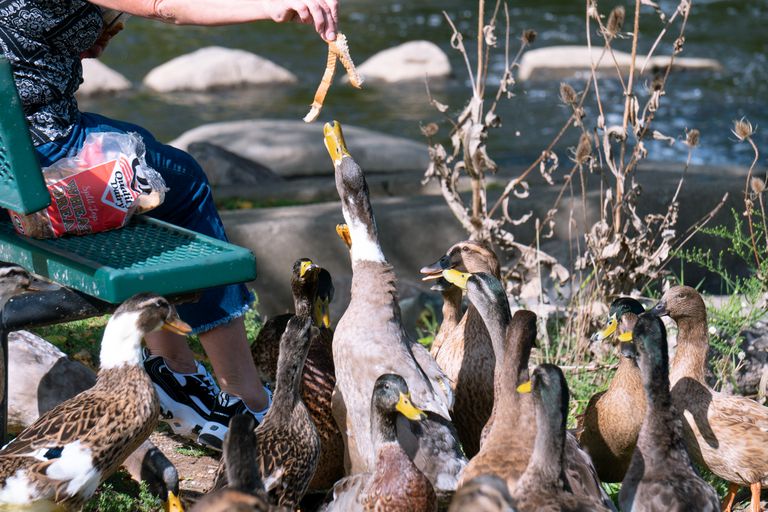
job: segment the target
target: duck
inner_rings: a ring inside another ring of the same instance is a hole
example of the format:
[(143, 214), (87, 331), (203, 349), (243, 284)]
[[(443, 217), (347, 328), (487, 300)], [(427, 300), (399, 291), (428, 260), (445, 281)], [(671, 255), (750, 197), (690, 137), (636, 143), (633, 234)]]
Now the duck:
[(519, 385), (517, 389), (518, 393), (531, 393), (535, 410), (537, 430), (532, 454), (525, 470), (517, 481), (513, 494), (516, 509), (521, 512), (551, 511), (576, 512), (608, 511), (601, 501), (592, 497), (576, 495), (572, 493), (564, 472), (564, 451), (569, 403), (569, 392), (567, 383), (561, 369), (557, 365), (543, 364), (535, 368), (531, 374), (531, 380)]
[(632, 297), (619, 297), (612, 302), (609, 308), (609, 318), (605, 328), (592, 336), (592, 341), (601, 341), (618, 332), (619, 344), (619, 360), (618, 367), (607, 389), (592, 395), (583, 414), (579, 418), (577, 429), (577, 439), (579, 443), (591, 457), (601, 482), (621, 482), (629, 466), (640, 429), (645, 415), (646, 399), (637, 362), (637, 354), (632, 341), (632, 329), (639, 315), (645, 311), (643, 305)]
[(391, 512), (431, 512), (437, 510), (437, 496), (429, 479), (419, 470), (398, 441), (397, 424), (400, 417), (413, 422), (422, 422), (428, 415), (413, 404), (406, 380), (400, 374), (382, 374), (375, 382), (370, 405), (372, 437), (376, 447), (374, 471), (355, 474), (340, 481), (333, 488), (333, 501), (324, 509), (329, 512), (341, 511), (346, 512), (385, 510)]
[(459, 476), (467, 462), (451, 419), (450, 410), (453, 405), (453, 394), (447, 377), (423, 346), (410, 339), (402, 323), (394, 269), (386, 260), (379, 242), (377, 228), (364, 174), (347, 149), (340, 124), (335, 121), (324, 126), (324, 142), (334, 164), (336, 184), (346, 225), (338, 227), (337, 231), (349, 246), (352, 270), (351, 298), (348, 307), (337, 323), (333, 340), (333, 356), (336, 374), (336, 385), (333, 396), (334, 417), (345, 439), (345, 464), (348, 474), (372, 472), (375, 467), (376, 451), (371, 429), (370, 398), (377, 378), (384, 373), (398, 373), (405, 379), (416, 401), (428, 415), (416, 428), (407, 422), (398, 423), (398, 435), (402, 444), (417, 466), (430, 480), (439, 494), (452, 493), (456, 488)]
[[(147, 439), (157, 424), (159, 413), (159, 402), (152, 383), (142, 364), (141, 340), (148, 333), (162, 328), (184, 336), (192, 329), (179, 318), (174, 307), (163, 297), (150, 293), (141, 293), (127, 300), (117, 308), (107, 323), (101, 344), (100, 367), (94, 386), (65, 401), (42, 415), (0, 451), (0, 503), (17, 505), (38, 501), (52, 501), (66, 509), (79, 509), (94, 493), (99, 485), (116, 471), (127, 457)], [(181, 509), (178, 497), (169, 491), (167, 508)]]
[[(479, 451), (483, 428), (489, 420), (493, 406), (495, 356), (488, 332), (476, 308), (471, 303), (464, 314), (460, 314), (462, 293), (460, 289), (449, 284), (442, 287), (443, 302), (443, 320), (433, 342), (430, 352), (450, 380), (455, 395), (454, 420), (465, 453), (471, 458)], [(452, 269), (467, 273), (486, 272), (500, 280), (500, 267), (498, 259), (490, 246), (480, 242), (468, 240), (455, 244), (437, 261), (420, 269), (424, 280), (441, 278), (443, 270)], [(440, 280), (438, 286), (444, 282)]]
[(647, 408), (634, 453), (620, 490), (619, 501), (622, 511), (649, 511), (692, 510), (703, 512), (717, 512), (720, 508), (716, 492), (694, 470), (683, 437), (683, 421), (675, 407), (670, 391), (668, 353), (665, 328), (661, 320), (650, 312), (640, 315), (632, 332), (639, 355), (639, 363), (644, 389), (647, 396)]
[(0, 311), (2, 311), (6, 304), (15, 296), (23, 293), (35, 291), (42, 291), (58, 289), (55, 285), (41, 280), (35, 277), (31, 274), (23, 267), (14, 263), (0, 262)]
[(190, 512), (224, 512), (241, 511), (277, 512), (287, 509), (270, 504), (256, 464), (258, 454), (256, 433), (255, 435), (256, 422), (252, 415), (240, 414), (232, 417), (223, 443), (222, 464), (227, 473), (227, 487), (208, 494), (196, 502)]
[[(321, 447), (320, 437), (301, 396), (303, 369), (311, 339), (311, 317), (304, 315), (296, 315), (289, 320), (281, 339), (275, 387), (272, 405), (255, 431), (257, 439), (259, 471), (263, 478), (276, 480), (275, 484), (270, 486), (270, 501), (280, 506), (296, 509), (307, 490), (316, 469)], [(317, 271), (317, 266), (310, 265), (305, 273)]]
[(485, 474), (473, 478), (458, 489), (449, 506), (448, 512), (462, 512), (470, 510), (474, 512), (516, 512), (511, 495), (505, 481), (495, 475)]
[(343, 438), (333, 416), (331, 400), (336, 381), (332, 350), (333, 332), (331, 326), (330, 307), (335, 291), (331, 274), (325, 269), (318, 266), (317, 271), (307, 272), (311, 265), (315, 265), (310, 258), (302, 258), (293, 263), (291, 283), (295, 313), (279, 315), (268, 320), (252, 345), (251, 352), (258, 369), (269, 382), (274, 384), (281, 337), (289, 320), (295, 315), (311, 316), (312, 322), (309, 348), (303, 370), (301, 385), (301, 396), (320, 437), (321, 449), (315, 472), (307, 491), (326, 493), (344, 474), (344, 445)]
[[(485, 439), (478, 453), (469, 462), (461, 477), (461, 485), (480, 475), (493, 474), (503, 479), (511, 491), (526, 468), (530, 459), (536, 436), (536, 416), (530, 394), (522, 394), (515, 391), (518, 385), (529, 380), (528, 359), (536, 337), (536, 314), (530, 311), (518, 310), (512, 316), (504, 287), (500, 281), (490, 274), (480, 272), (475, 274), (464, 273), (451, 269), (443, 271), (445, 279), (466, 291), (469, 301), (476, 307), (488, 330), (496, 354), (494, 406)], [(613, 510), (610, 499), (601, 488), (597, 475), (589, 457), (579, 446), (574, 436), (567, 432), (565, 439), (565, 470), (567, 481), (574, 494), (594, 498)]]
[(688, 286), (675, 286), (668, 289), (651, 311), (658, 316), (669, 316), (677, 325), (678, 330), (676, 350), (670, 366), (670, 376), (672, 399), (677, 409), (684, 417), (683, 432), (688, 450), (693, 460), (730, 484), (722, 505), (723, 510), (730, 511), (739, 487), (749, 486), (751, 493), (751, 512), (760, 512), (760, 494), (762, 486), (768, 485), (768, 408), (746, 397), (730, 395), (713, 390), (706, 384), (705, 377), (707, 354), (709, 346), (706, 307), (700, 293)]

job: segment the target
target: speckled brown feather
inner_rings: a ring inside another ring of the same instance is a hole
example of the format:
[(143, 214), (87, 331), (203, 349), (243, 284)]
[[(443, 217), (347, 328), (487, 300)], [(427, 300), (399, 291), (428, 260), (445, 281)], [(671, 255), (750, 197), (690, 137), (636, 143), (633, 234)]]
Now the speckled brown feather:
[(255, 364), (263, 378), (273, 384), (276, 378), (277, 364), (279, 353), (280, 339), (286, 327), (288, 322), (294, 315), (293, 313), (288, 313), (275, 316), (270, 318), (265, 322), (251, 346), (251, 353)]
[(18, 470), (24, 468), (32, 481), (42, 488), (54, 488), (57, 503), (75, 510), (83, 505), (82, 496), (66, 496), (65, 489), (66, 485), (52, 480), (45, 475), (45, 471), (52, 461), (41, 461), (26, 455), (39, 449), (60, 447), (78, 440), (92, 451), (93, 464), (101, 471), (101, 482), (112, 475), (122, 463), (141, 443), (147, 439), (156, 426), (159, 413), (159, 404), (152, 383), (143, 368), (131, 366), (99, 371), (97, 383), (90, 389), (63, 403), (41, 416), (35, 423), (25, 430), (0, 452), (0, 485), (4, 485), (6, 480)]
[(378, 451), (376, 469), (365, 488), (361, 500), (365, 511), (395, 512), (410, 511), (416, 512), (427, 511), (433, 511), (437, 509), (437, 500), (433, 487), (429, 481), (406, 456), (402, 449), (395, 443), (382, 446)]

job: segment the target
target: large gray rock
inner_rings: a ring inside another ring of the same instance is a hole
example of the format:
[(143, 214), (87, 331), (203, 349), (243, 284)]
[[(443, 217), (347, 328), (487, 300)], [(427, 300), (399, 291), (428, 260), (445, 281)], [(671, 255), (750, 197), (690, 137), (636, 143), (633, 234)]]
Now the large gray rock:
[(90, 96), (100, 94), (114, 93), (131, 89), (132, 85), (130, 81), (124, 76), (118, 72), (110, 68), (97, 59), (82, 59), (83, 73), (83, 82), (79, 87), (77, 92), (78, 96)]
[(238, 190), (244, 187), (253, 186), (259, 188), (265, 184), (284, 181), (281, 177), (259, 163), (242, 157), (216, 145), (205, 142), (196, 142), (189, 145), (187, 149), (190, 155), (192, 155), (205, 171), (209, 181), (214, 188), (231, 186)]
[[(169, 144), (186, 151), (194, 142), (208, 142), (246, 159), (259, 163), (283, 177), (298, 177), (318, 175), (333, 175), (333, 166), (323, 142), (322, 125), (288, 120), (245, 120), (204, 125), (184, 133)], [(428, 153), (426, 145), (409, 140), (345, 124), (343, 129), (346, 141), (357, 162), (370, 174), (410, 171), (424, 172), (428, 164)]]
[[(519, 80), (538, 79), (562, 79), (581, 72), (588, 72), (593, 62), (597, 65), (597, 70), (601, 72), (614, 72), (615, 68), (614, 60), (606, 54), (600, 61), (600, 56), (603, 52), (603, 47), (593, 46), (590, 53), (590, 48), (586, 46), (551, 46), (527, 51), (521, 60), (518, 75)], [(674, 68), (708, 71), (718, 71), (723, 68), (717, 60), (705, 58), (691, 58), (675, 57), (674, 62)], [(623, 73), (628, 72), (632, 62), (630, 54), (614, 50), (613, 54), (619, 67)], [(645, 68), (645, 72), (651, 72), (656, 69), (666, 67), (670, 61), (670, 56), (656, 56), (651, 58)], [(645, 56), (638, 56), (636, 60), (636, 70), (640, 70), (645, 60)]]
[(45, 340), (27, 331), (20, 331), (9, 334), (9, 378), (8, 429), (12, 432), (18, 432), (33, 422), (43, 413), (51, 409), (63, 401), (92, 386), (96, 380), (95, 373), (84, 365), (76, 361), (71, 360), (60, 350)]
[(433, 77), (445, 77), (451, 74), (451, 66), (447, 55), (435, 44), (429, 41), (419, 40), (405, 43), (376, 53), (358, 67), (358, 71), (367, 83), (383, 82), (390, 83), (405, 81), (423, 81), (426, 76)]
[(204, 91), (218, 88), (240, 86), (246, 84), (263, 84), (294, 83), (299, 80), (293, 73), (266, 59), (247, 51), (220, 47), (206, 47), (191, 53), (177, 57), (151, 70), (144, 79), (143, 83), (151, 89), (162, 92), (179, 91), (183, 90)]

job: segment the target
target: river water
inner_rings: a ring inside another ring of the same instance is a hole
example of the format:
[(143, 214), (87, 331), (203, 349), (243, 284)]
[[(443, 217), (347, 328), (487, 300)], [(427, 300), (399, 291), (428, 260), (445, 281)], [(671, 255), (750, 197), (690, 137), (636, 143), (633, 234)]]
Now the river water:
[[(81, 100), (81, 108), (141, 124), (165, 141), (204, 123), (251, 118), (301, 119), (307, 110), (324, 67), (326, 48), (309, 27), (265, 22), (229, 27), (178, 27), (130, 17), (126, 30), (113, 40), (102, 60), (138, 85), (133, 91), (116, 96)], [(739, 144), (730, 131), (734, 119), (746, 116), (758, 129), (754, 140), (767, 152), (768, 109), (765, 99), (768, 92), (767, 40), (768, 1), (694, 0), (682, 56), (716, 58), (724, 65), (721, 72), (674, 72), (653, 127), (668, 135), (681, 139), (687, 127), (701, 130), (701, 146), (694, 155), (695, 163), (750, 163), (752, 154), (746, 144)], [(413, 39), (427, 39), (441, 46), (450, 56), (454, 71), (452, 78), (430, 82), (434, 96), (454, 112), (460, 110), (469, 96), (467, 75), (461, 56), (449, 47), (450, 29), (441, 13), (444, 9), (463, 32), (471, 54), (476, 25), (476, 2), (468, 0), (418, 0), (409, 2), (366, 0), (341, 0), (341, 29), (348, 35), (353, 56), (358, 64), (379, 50)], [(174, 57), (210, 45), (244, 49), (268, 58), (297, 74), (301, 82), (293, 86), (252, 87), (207, 93), (156, 94), (138, 86), (148, 70)], [(419, 124), (441, 119), (427, 101), (423, 81), (418, 83), (368, 87), (360, 92), (338, 82), (331, 88), (321, 120), (337, 119), (345, 123), (421, 140)], [(564, 122), (568, 113), (558, 100), (559, 80), (519, 82), (514, 88), (515, 97), (504, 102), (500, 112), (504, 126), (492, 131), (489, 139), (490, 153), (501, 165), (525, 164), (535, 158)], [(576, 0), (515, 0), (509, 3), (513, 40), (527, 27), (538, 31), (534, 47), (568, 44), (585, 44), (584, 2)], [(620, 118), (623, 104), (617, 80), (606, 80), (600, 83), (610, 122)], [(648, 50), (662, 24), (648, 7), (641, 18), (640, 52)], [(683, 144), (650, 143), (651, 159), (683, 161), (688, 156)], [(491, 59), (492, 83), (503, 70), (503, 47)], [(668, 35), (657, 54), (669, 54), (674, 36)], [(617, 41), (615, 48), (629, 52), (632, 39)], [(588, 122), (594, 126), (594, 100), (587, 104)], [(678, 2), (663, 0), (659, 4), (670, 14)], [(607, 14), (617, 2), (599, 2), (600, 11)], [(558, 149), (563, 159), (566, 147), (574, 141), (567, 138)], [(573, 78), (568, 81), (578, 89), (583, 86), (583, 79)], [(624, 2), (631, 17), (632, 2)]]

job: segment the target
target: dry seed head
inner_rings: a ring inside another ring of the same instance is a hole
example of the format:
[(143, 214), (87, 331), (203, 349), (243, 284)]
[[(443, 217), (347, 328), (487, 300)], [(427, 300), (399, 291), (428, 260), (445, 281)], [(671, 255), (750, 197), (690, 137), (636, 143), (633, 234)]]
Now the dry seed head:
[(754, 130), (752, 124), (745, 118), (743, 117), (739, 120), (734, 120), (734, 127), (731, 132), (741, 141), (744, 141), (750, 138), (754, 134)]
[(753, 177), (750, 182), (750, 186), (753, 192), (757, 195), (761, 194), (765, 189), (765, 182), (761, 178), (757, 177)]
[(577, 99), (577, 95), (575, 91), (572, 86), (564, 82), (560, 84), (560, 97), (562, 102), (567, 105), (572, 105), (576, 103)]
[(700, 133), (698, 129), (692, 129), (686, 132), (686, 144), (692, 148), (698, 146), (700, 137)]
[(522, 39), (525, 44), (533, 44), (536, 38), (537, 34), (535, 30), (531, 29), (525, 29), (522, 35)]
[(578, 144), (575, 152), (574, 159), (577, 164), (583, 164), (590, 156), (592, 151), (592, 147), (590, 138), (588, 134), (582, 133)]
[(606, 35), (611, 38), (615, 37), (621, 30), (623, 26), (625, 19), (625, 8), (622, 6), (617, 6), (610, 13), (606, 27)]
[(427, 126), (422, 126), (421, 129), (422, 133), (427, 137), (431, 137), (438, 133), (439, 129), (439, 126), (435, 123), (433, 122), (426, 125)]

